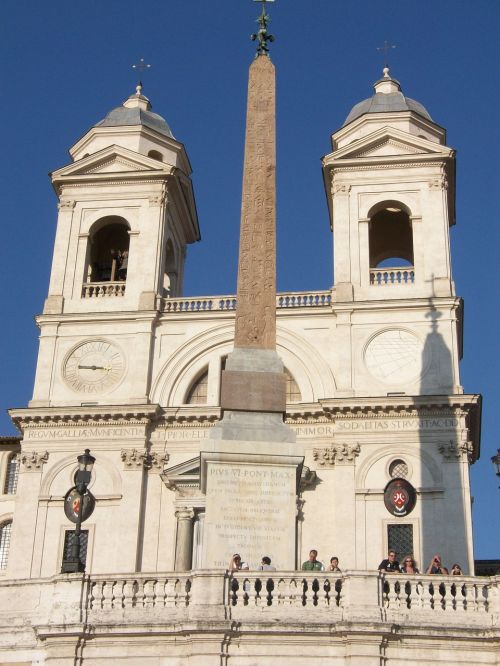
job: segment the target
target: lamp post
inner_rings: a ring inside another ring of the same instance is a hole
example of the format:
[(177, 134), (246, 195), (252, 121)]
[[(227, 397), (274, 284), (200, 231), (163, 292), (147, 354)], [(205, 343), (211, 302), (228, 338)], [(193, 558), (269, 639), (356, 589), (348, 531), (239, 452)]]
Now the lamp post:
[(64, 507), (66, 515), (75, 525), (74, 538), (71, 547), (71, 553), (69, 558), (63, 560), (61, 573), (76, 573), (85, 571), (85, 566), (80, 559), (80, 545), (81, 525), (92, 513), (95, 505), (95, 501), (88, 489), (88, 484), (90, 483), (92, 470), (95, 462), (95, 457), (92, 456), (89, 449), (85, 449), (84, 454), (78, 456), (78, 469), (75, 475), (75, 486), (70, 489), (65, 497), (65, 505)]
[(498, 449), (496, 455), (492, 456), (491, 459), (492, 462), (495, 470), (496, 476), (500, 478), (500, 449)]

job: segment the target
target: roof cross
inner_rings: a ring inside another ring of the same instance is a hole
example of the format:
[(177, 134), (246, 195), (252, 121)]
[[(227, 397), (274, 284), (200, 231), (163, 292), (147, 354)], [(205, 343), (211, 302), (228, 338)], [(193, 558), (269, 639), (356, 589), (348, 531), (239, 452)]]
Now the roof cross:
[(377, 47), (377, 51), (384, 51), (384, 58), (385, 62), (383, 66), (388, 67), (388, 53), (389, 53), (391, 49), (395, 49), (396, 47), (397, 46), (391, 44), (386, 40), (384, 40), (384, 45), (380, 47)]
[(140, 58), (139, 62), (137, 64), (133, 64), (131, 67), (140, 71), (143, 71), (147, 69), (151, 68), (151, 64), (146, 64), (144, 58)]

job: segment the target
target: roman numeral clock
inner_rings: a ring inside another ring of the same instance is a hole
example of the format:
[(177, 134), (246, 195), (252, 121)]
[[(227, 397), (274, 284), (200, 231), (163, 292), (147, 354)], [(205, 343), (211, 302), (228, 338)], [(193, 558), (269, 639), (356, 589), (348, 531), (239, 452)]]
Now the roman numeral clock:
[(89, 394), (99, 394), (116, 387), (124, 376), (125, 368), (125, 358), (123, 353), (115, 344), (103, 339), (93, 339), (78, 344), (68, 353), (63, 363), (63, 377), (66, 384), (74, 391)]

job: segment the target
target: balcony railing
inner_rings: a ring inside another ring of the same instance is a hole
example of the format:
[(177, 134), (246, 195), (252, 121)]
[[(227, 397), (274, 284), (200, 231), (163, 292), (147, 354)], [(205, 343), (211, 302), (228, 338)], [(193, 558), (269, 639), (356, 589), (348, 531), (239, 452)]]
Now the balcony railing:
[(130, 609), (130, 620), (138, 609), (175, 610), (218, 605), (224, 606), (226, 616), (254, 610), (274, 612), (278, 610), (323, 613), (335, 612), (345, 616), (356, 615), (356, 607), (362, 608), (364, 613), (370, 609), (374, 617), (394, 620), (413, 617), (420, 622), (425, 615), (431, 623), (433, 617), (451, 616), (457, 618), (463, 615), (476, 618), (473, 622), (489, 626), (500, 609), (499, 578), (389, 574), (384, 576), (373, 572), (349, 572), (342, 574), (323, 572), (244, 572), (230, 573), (211, 570), (202, 570), (184, 573), (160, 574), (139, 574), (113, 577), (102, 575), (91, 576), (88, 580), (87, 610), (92, 614), (107, 611)]
[[(168, 312), (203, 312), (236, 310), (236, 295), (222, 295), (220, 296), (181, 298), (167, 298), (163, 299), (163, 311)], [(331, 291), (315, 291), (313, 292), (285, 292), (277, 294), (276, 299), (276, 309), (312, 307), (330, 307), (332, 302), (332, 295)]]
[(94, 282), (84, 283), (82, 287), (82, 298), (96, 298), (120, 296), (124, 296), (126, 287), (125, 281), (117, 281), (113, 282), (109, 281), (103, 282)]
[(415, 280), (415, 272), (414, 267), (396, 267), (392, 268), (370, 269), (370, 284), (376, 286), (388, 286), (409, 284), (413, 284)]

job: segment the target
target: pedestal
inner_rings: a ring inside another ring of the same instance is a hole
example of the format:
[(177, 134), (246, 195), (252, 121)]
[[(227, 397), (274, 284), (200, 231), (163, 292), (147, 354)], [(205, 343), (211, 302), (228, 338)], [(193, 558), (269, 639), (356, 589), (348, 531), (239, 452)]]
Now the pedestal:
[(257, 569), (264, 555), (269, 556), (277, 569), (290, 570), (295, 568), (296, 538), (296, 498), (303, 460), (302, 456), (290, 455), (285, 444), (283, 455), (265, 454), (265, 450), (276, 448), (276, 443), (231, 441), (214, 441), (212, 445), (225, 449), (201, 452), (201, 488), (206, 494), (206, 506), (202, 563), (203, 569), (227, 568), (233, 554), (238, 553), (251, 569)]

